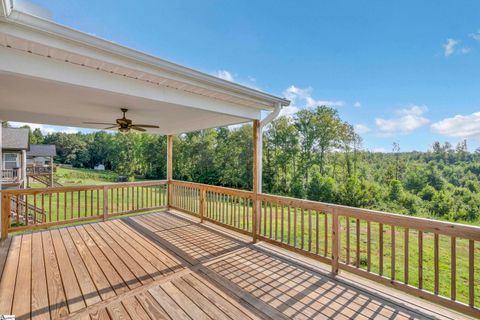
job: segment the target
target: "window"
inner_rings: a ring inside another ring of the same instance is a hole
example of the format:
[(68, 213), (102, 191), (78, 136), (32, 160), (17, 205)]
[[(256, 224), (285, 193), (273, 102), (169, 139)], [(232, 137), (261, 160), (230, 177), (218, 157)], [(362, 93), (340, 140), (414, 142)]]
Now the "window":
[(4, 164), (4, 169), (10, 169), (17, 168), (20, 166), (19, 159), (19, 154), (17, 153), (5, 153), (3, 154)]

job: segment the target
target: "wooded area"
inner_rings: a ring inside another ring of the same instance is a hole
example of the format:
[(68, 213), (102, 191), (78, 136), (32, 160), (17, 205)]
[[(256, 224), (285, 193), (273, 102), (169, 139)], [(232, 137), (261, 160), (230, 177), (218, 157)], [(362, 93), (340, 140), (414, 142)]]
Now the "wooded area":
[[(480, 162), (480, 153), (468, 151), (466, 141), (461, 142), (455, 147), (448, 143), (433, 142), (431, 151), (423, 152), (401, 152), (400, 146), (394, 142), (391, 153), (368, 152), (361, 148), (361, 138), (350, 125), (342, 120), (335, 109), (325, 106), (302, 110), (292, 117), (281, 117), (266, 128), (263, 137), (263, 192), (399, 213), (475, 223), (480, 220)], [(99, 163), (122, 175), (152, 179), (166, 179), (166, 137), (149, 134), (114, 134), (103, 132), (84, 134), (51, 133), (45, 136), (37, 129), (31, 133), (31, 143), (51, 143), (57, 146), (57, 162), (71, 164), (76, 167), (92, 168)], [(250, 124), (237, 127), (210, 129), (179, 135), (174, 138), (174, 179), (252, 190), (252, 128)]]

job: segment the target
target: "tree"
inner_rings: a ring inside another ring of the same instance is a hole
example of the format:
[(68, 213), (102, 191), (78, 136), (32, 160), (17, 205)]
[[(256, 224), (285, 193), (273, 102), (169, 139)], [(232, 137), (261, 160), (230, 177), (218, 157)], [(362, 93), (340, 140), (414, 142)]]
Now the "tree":
[(35, 128), (31, 134), (29, 134), (30, 142), (32, 144), (43, 144), (44, 142), (44, 137), (40, 129), (39, 128)]

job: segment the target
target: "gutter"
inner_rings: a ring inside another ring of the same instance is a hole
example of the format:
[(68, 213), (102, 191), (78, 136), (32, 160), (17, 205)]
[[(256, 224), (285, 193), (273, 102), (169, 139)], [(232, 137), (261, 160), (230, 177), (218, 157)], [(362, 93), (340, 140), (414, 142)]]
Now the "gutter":
[(277, 118), (281, 111), (283, 106), (281, 103), (275, 103), (275, 107), (273, 111), (266, 116), (260, 123), (260, 130), (261, 130), (272, 121), (276, 118)]
[(13, 4), (11, 0), (0, 0), (0, 17), (8, 17), (10, 14), (13, 8)]

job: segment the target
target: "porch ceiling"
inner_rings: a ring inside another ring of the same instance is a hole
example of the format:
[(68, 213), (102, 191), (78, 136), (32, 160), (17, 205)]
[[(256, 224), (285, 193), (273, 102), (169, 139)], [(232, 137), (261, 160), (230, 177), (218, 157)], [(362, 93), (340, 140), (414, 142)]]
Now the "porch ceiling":
[(137, 123), (156, 124), (161, 129), (151, 131), (162, 134), (173, 134), (207, 128), (241, 123), (260, 118), (262, 110), (271, 110), (278, 105), (289, 105), (287, 100), (208, 75), (95, 37), (12, 9), (11, 15), (0, 20), (0, 119), (8, 120), (80, 127), (90, 127), (100, 129), (105, 126), (87, 126), (82, 122), (111, 122), (120, 117), (120, 107), (129, 108), (127, 116)]
[(41, 79), (21, 76), (17, 74), (0, 72), (0, 118), (4, 120), (101, 129), (108, 126), (102, 125), (89, 125), (82, 122), (97, 122), (114, 123), (116, 119), (121, 117), (120, 108), (124, 106), (128, 108), (127, 118), (132, 119), (135, 123), (159, 125), (160, 129), (149, 129), (149, 132), (164, 134), (175, 134), (213, 127), (223, 126), (250, 121), (246, 118), (172, 103), (157, 101), (140, 97), (73, 85)]

